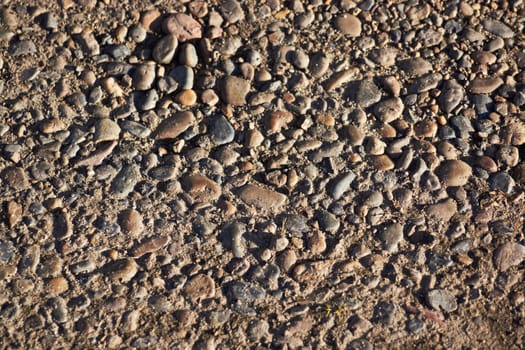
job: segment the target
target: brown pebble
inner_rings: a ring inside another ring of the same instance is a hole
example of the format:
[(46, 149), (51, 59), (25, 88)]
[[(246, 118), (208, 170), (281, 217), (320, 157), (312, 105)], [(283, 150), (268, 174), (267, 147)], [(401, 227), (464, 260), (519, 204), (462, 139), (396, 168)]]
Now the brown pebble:
[(201, 203), (205, 203), (213, 201), (219, 198), (221, 194), (221, 187), (215, 182), (205, 176), (198, 174), (192, 174), (184, 177), (181, 182), (182, 187), (196, 202)]
[(393, 161), (386, 155), (371, 155), (370, 157), (369, 155), (370, 164), (375, 168), (378, 170), (382, 171), (391, 170), (393, 169), (395, 165)]
[(192, 302), (196, 302), (200, 301), (204, 299), (211, 298), (215, 295), (215, 283), (213, 279), (207, 275), (203, 274), (199, 274), (188, 281), (184, 286), (183, 290), (185, 294)]
[(187, 89), (189, 90), (184, 90), (180, 92), (175, 96), (174, 101), (184, 106), (192, 106), (196, 104), (197, 100), (197, 95), (195, 91), (191, 89)]
[(278, 209), (286, 203), (287, 197), (283, 194), (275, 191), (269, 190), (259, 186), (251, 184), (248, 184), (241, 189), (239, 193), (240, 198), (248, 205), (252, 205), (260, 209), (272, 211)]
[(337, 29), (339, 29), (342, 33), (347, 35), (351, 37), (355, 37), (360, 36), (362, 29), (361, 21), (356, 17), (348, 13), (345, 13), (336, 18), (336, 23)]
[(177, 38), (179, 42), (184, 42), (195, 39), (200, 39), (202, 36), (202, 29), (201, 24), (194, 19), (189, 15), (181, 13), (170, 15), (164, 19), (162, 26), (164, 32), (168, 34), (174, 34)]
[(266, 125), (269, 131), (272, 133), (280, 132), (280, 130), (293, 120), (293, 114), (289, 112), (285, 111), (271, 111), (267, 116), (266, 121)]
[(505, 271), (512, 267), (520, 264), (525, 258), (525, 246), (514, 242), (509, 242), (500, 246), (496, 251), (494, 255), (494, 264), (497, 270), (501, 271)]
[(136, 262), (132, 259), (122, 259), (113, 261), (105, 265), (104, 269), (109, 276), (110, 276), (112, 280), (117, 281), (124, 283), (128, 282), (135, 276), (138, 271), (138, 266)]
[(141, 214), (137, 211), (133, 209), (126, 209), (119, 213), (118, 222), (123, 232), (128, 234), (132, 237), (136, 237), (140, 235), (144, 231), (144, 227), (143, 220)]
[(444, 222), (448, 222), (457, 212), (457, 203), (453, 199), (449, 198), (438, 203), (428, 206), (426, 210), (427, 215), (428, 215)]
[(160, 249), (169, 242), (168, 237), (153, 237), (145, 240), (136, 246), (132, 253), (132, 257), (139, 257), (145, 254), (154, 252)]
[(8, 224), (11, 229), (19, 222), (20, 222), (22, 218), (23, 210), (22, 206), (14, 201), (9, 201), (7, 204), (7, 218)]
[(488, 94), (493, 92), (499, 87), (503, 84), (503, 80), (498, 77), (493, 78), (477, 78), (470, 82), (469, 91), (475, 94)]
[(472, 174), (472, 168), (466, 163), (460, 160), (447, 160), (442, 163), (437, 167), (435, 172), (444, 185), (453, 187), (458, 186), (462, 186), (466, 184)]
[(49, 279), (51, 280), (46, 281), (45, 286), (44, 288), (46, 292), (52, 295), (57, 295), (63, 293), (67, 291), (69, 287), (68, 282), (64, 277), (57, 277), (53, 278)]
[(178, 112), (173, 116), (167, 119), (163, 120), (157, 128), (155, 132), (155, 139), (157, 140), (172, 139), (177, 137), (185, 131), (194, 124), (195, 120), (193, 113), (189, 111), (182, 112)]

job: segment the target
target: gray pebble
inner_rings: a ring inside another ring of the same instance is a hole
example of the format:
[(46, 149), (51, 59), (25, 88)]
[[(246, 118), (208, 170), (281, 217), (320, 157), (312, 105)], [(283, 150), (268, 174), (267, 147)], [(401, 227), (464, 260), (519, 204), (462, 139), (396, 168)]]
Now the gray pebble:
[(361, 107), (366, 108), (380, 101), (381, 97), (381, 92), (377, 86), (375, 85), (373, 81), (369, 80), (363, 80), (358, 83), (353, 96), (354, 99)]
[(36, 47), (34, 43), (32, 41), (28, 40), (24, 40), (20, 41), (14, 42), (10, 45), (9, 50), (9, 54), (12, 56), (16, 57), (24, 55), (31, 54), (36, 52)]
[(49, 304), (51, 308), (51, 314), (54, 321), (58, 323), (63, 323), (67, 322), (68, 318), (68, 311), (67, 306), (65, 300), (61, 297), (55, 297), (49, 301)]
[(233, 127), (227, 119), (223, 115), (214, 116), (210, 124), (210, 133), (212, 141), (217, 145), (221, 145), (229, 143), (233, 141), (235, 135), (235, 131)]
[(135, 106), (138, 110), (145, 111), (154, 109), (159, 99), (158, 92), (154, 89), (149, 90), (144, 92), (140, 91), (133, 93), (133, 99)]
[(113, 180), (110, 189), (117, 197), (124, 198), (133, 190), (140, 177), (139, 167), (135, 165), (125, 165)]
[(132, 76), (133, 87), (137, 90), (143, 91), (151, 89), (155, 78), (155, 65), (151, 63), (147, 63), (145, 64), (141, 64), (136, 67), (133, 71)]
[(151, 134), (151, 130), (140, 123), (129, 120), (121, 120), (119, 123), (120, 127), (125, 131), (126, 131), (135, 136), (141, 138), (146, 138)]
[(327, 211), (320, 211), (316, 216), (319, 223), (319, 225), (321, 229), (326, 231), (332, 233), (336, 232), (339, 228), (340, 224), (340, 222), (336, 217), (336, 216), (331, 213)]
[(330, 195), (336, 200), (340, 199), (344, 194), (344, 193), (350, 189), (350, 186), (357, 176), (351, 171), (348, 172), (340, 176), (336, 179), (333, 182), (333, 186), (330, 192)]
[(139, 24), (135, 24), (130, 27), (128, 31), (128, 35), (134, 42), (139, 43), (143, 42), (146, 39), (147, 33), (143, 26)]
[(194, 73), (192, 68), (188, 66), (179, 66), (174, 69), (170, 71), (169, 76), (175, 79), (175, 80), (183, 90), (192, 89), (194, 84)]
[(506, 193), (512, 193), (513, 190), (515, 186), (515, 181), (508, 173), (504, 172), (499, 172), (490, 176), (488, 183), (492, 189)]
[(163, 64), (169, 64), (173, 59), (176, 50), (178, 45), (178, 41), (176, 35), (166, 35), (157, 42), (154, 47), (152, 52), (152, 56), (154, 60), (158, 63)]
[(198, 63), (198, 57), (196, 49), (194, 45), (190, 43), (186, 43), (182, 45), (182, 46), (179, 53), (179, 58), (178, 60), (181, 65), (183, 65), (191, 67), (195, 67)]

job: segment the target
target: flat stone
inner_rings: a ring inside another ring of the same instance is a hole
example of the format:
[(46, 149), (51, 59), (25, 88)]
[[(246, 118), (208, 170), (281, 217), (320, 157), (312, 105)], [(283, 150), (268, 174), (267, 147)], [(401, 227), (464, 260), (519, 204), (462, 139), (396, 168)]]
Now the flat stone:
[(119, 198), (123, 198), (127, 197), (130, 192), (132, 192), (136, 184), (139, 180), (140, 176), (140, 171), (137, 165), (125, 165), (115, 177), (111, 184), (110, 190), (115, 196)]
[(354, 93), (354, 100), (360, 105), (364, 108), (366, 108), (378, 102), (381, 98), (381, 92), (377, 86), (375, 85), (373, 81), (369, 80), (361, 80), (357, 85), (356, 89)]
[(220, 196), (222, 192), (221, 187), (217, 183), (203, 175), (197, 174), (192, 174), (184, 177), (181, 182), (182, 187), (196, 202), (201, 203), (206, 203), (217, 200)]
[(137, 258), (145, 254), (151, 253), (156, 251), (160, 249), (168, 243), (169, 239), (165, 236), (161, 236), (159, 237), (155, 237), (149, 238), (145, 240), (140, 243), (134, 248), (132, 252), (132, 256)]
[(202, 300), (214, 297), (215, 295), (215, 283), (213, 279), (209, 276), (204, 274), (198, 274), (189, 280), (184, 286), (183, 291), (185, 295), (189, 298), (191, 302), (195, 303)]
[(21, 205), (14, 201), (9, 201), (7, 204), (7, 219), (9, 227), (10, 228), (12, 229), (17, 223), (21, 221), (23, 212), (23, 208)]
[(494, 254), (494, 264), (496, 269), (503, 272), (514, 266), (521, 264), (525, 258), (525, 246), (514, 242), (508, 242), (498, 247)]
[(388, 250), (389, 252), (393, 252), (397, 251), (399, 243), (403, 240), (403, 226), (398, 223), (390, 224), (383, 229), (379, 236), (379, 238), (381, 241), (384, 249)]
[(359, 73), (359, 68), (353, 67), (348, 69), (335, 73), (326, 81), (325, 86), (326, 91), (331, 91), (348, 82), (355, 78)]
[(382, 171), (390, 170), (394, 169), (395, 165), (393, 161), (386, 155), (371, 155), (370, 157), (369, 155), (370, 164), (376, 169)]
[(444, 222), (449, 222), (452, 217), (457, 213), (457, 203), (453, 199), (449, 198), (435, 204), (429, 205), (426, 210), (427, 215), (431, 217), (435, 218)]
[(250, 89), (250, 81), (234, 76), (227, 76), (221, 80), (221, 84), (220, 95), (223, 101), (234, 106), (241, 106), (246, 104), (246, 97)]
[(503, 84), (503, 80), (498, 77), (491, 77), (487, 78), (476, 78), (470, 82), (469, 89), (470, 92), (476, 94), (489, 94), (495, 91), (499, 87)]
[(446, 186), (454, 187), (457, 186), (462, 186), (466, 184), (472, 174), (472, 168), (466, 163), (460, 160), (447, 160), (443, 162), (436, 168), (435, 173), (443, 184)]
[(409, 88), (409, 92), (414, 93), (420, 93), (428, 91), (437, 88), (441, 82), (443, 77), (441, 73), (430, 73), (417, 78), (416, 78), (410, 86)]
[(169, 64), (173, 59), (178, 45), (178, 41), (176, 35), (166, 35), (157, 42), (153, 48), (152, 52), (152, 56), (154, 60), (158, 63), (163, 64)]
[(357, 37), (361, 35), (362, 27), (361, 21), (355, 16), (348, 13), (344, 13), (336, 18), (335, 22), (337, 29), (341, 31), (342, 33), (351, 37)]
[(108, 118), (101, 118), (96, 121), (94, 139), (95, 143), (117, 140), (119, 139), (120, 132), (121, 130), (118, 124), (114, 121)]
[(66, 127), (65, 123), (60, 119), (56, 118), (52, 118), (43, 121), (39, 124), (39, 128), (42, 133), (47, 134), (52, 134), (65, 129)]
[(11, 44), (8, 51), (11, 56), (15, 57), (36, 53), (36, 47), (34, 43), (32, 41), (28, 40), (21, 40), (23, 41), (18, 41)]
[(128, 282), (136, 275), (138, 271), (138, 266), (134, 259), (128, 258), (124, 258), (122, 259), (116, 260), (109, 263), (104, 266), (104, 270), (109, 276), (112, 280), (117, 281), (124, 283)]
[(199, 39), (202, 37), (202, 27), (200, 23), (194, 19), (189, 15), (181, 13), (176, 13), (165, 18), (162, 25), (163, 30), (165, 33), (174, 35), (180, 42), (185, 42), (190, 40)]
[(499, 21), (490, 19), (486, 19), (482, 21), (482, 23), (483, 27), (489, 32), (496, 35), (501, 36), (499, 37), (506, 39), (511, 38), (515, 35), (514, 34), (513, 30), (507, 25)]
[(399, 98), (395, 97), (397, 98), (392, 98), (379, 102), (374, 106), (373, 110), (373, 114), (381, 121), (385, 123), (389, 123), (401, 117), (403, 113), (404, 107), (403, 101)]
[(457, 304), (456, 297), (451, 292), (444, 289), (437, 289), (427, 292), (427, 301), (431, 307), (437, 310), (442, 310), (446, 312), (452, 312), (456, 310), (458, 306)]
[(275, 191), (269, 190), (259, 186), (251, 184), (247, 184), (239, 191), (239, 196), (246, 204), (255, 206), (256, 208), (272, 211), (276, 210), (283, 206), (287, 200), (287, 196), (281, 193)]
[(74, 36), (74, 40), (78, 42), (84, 52), (89, 56), (95, 56), (100, 54), (100, 47), (93, 33), (91, 32), (83, 32), (82, 34), (76, 35)]
[(423, 75), (430, 72), (433, 68), (430, 62), (424, 59), (419, 57), (420, 58), (415, 58), (403, 60), (398, 63), (398, 67), (402, 70), (407, 74), (411, 76), (415, 76), (415, 77)]
[(22, 168), (14, 166), (9, 166), (2, 170), (0, 174), (0, 178), (2, 179), (3, 184), (8, 186), (17, 191), (22, 190), (28, 188), (30, 184), (27, 177), (25, 170)]
[(166, 119), (161, 122), (155, 131), (154, 134), (155, 139), (158, 140), (172, 139), (177, 137), (185, 131), (195, 123), (195, 118), (192, 112), (188, 111), (178, 112), (173, 116)]
[(184, 90), (180, 92), (175, 95), (174, 100), (177, 104), (178, 103), (183, 106), (192, 106), (196, 104), (197, 100), (197, 95), (195, 91), (191, 89), (187, 89), (189, 90)]
[(92, 167), (100, 165), (106, 157), (112, 153), (113, 149), (117, 146), (118, 142), (117, 140), (110, 142), (102, 145), (95, 151), (87, 157), (79, 161), (75, 165), (75, 167), (84, 167), (82, 166)]
[(210, 124), (210, 132), (212, 141), (217, 145), (221, 145), (229, 143), (233, 141), (235, 136), (235, 130), (229, 121), (224, 117), (224, 116), (221, 115), (213, 117), (213, 118)]
[(380, 48), (372, 50), (368, 57), (377, 64), (383, 67), (389, 67), (395, 65), (397, 57), (399, 53), (399, 49), (388, 47)]

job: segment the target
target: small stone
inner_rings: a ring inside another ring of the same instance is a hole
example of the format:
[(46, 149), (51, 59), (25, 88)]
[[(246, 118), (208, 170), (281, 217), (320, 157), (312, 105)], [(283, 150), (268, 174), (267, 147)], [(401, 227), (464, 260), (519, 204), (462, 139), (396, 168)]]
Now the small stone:
[(418, 94), (424, 92), (437, 88), (442, 81), (443, 77), (441, 73), (430, 73), (417, 78), (416, 78), (410, 86), (409, 88), (409, 92)]
[(335, 215), (327, 211), (323, 210), (316, 215), (317, 220), (321, 229), (328, 232), (333, 233), (337, 232), (340, 226), (340, 222)]
[(141, 64), (134, 69), (132, 77), (133, 86), (136, 90), (145, 91), (151, 89), (155, 78), (155, 65), (151, 63)]
[(515, 181), (508, 173), (504, 172), (499, 172), (494, 174), (490, 177), (488, 182), (490, 186), (493, 190), (501, 191), (505, 193), (511, 193), (514, 189), (515, 185)]
[(265, 299), (266, 295), (265, 291), (261, 288), (256, 286), (251, 286), (250, 284), (240, 281), (236, 281), (231, 283), (228, 287), (226, 291), (226, 295), (230, 304), (232, 304), (233, 309), (238, 312), (242, 314), (255, 316), (256, 313), (253, 307), (261, 303)]
[(244, 19), (244, 13), (242, 8), (239, 2), (235, 0), (224, 0), (221, 5), (220, 10), (227, 22), (231, 23), (235, 23)]
[(194, 277), (187, 282), (184, 286), (183, 291), (193, 304), (202, 300), (214, 297), (215, 293), (215, 283), (213, 279), (209, 276), (204, 274), (199, 274)]
[(458, 306), (457, 304), (456, 297), (451, 292), (444, 289), (437, 289), (427, 292), (427, 301), (431, 307), (438, 311), (442, 310), (446, 312), (452, 312), (456, 310)]
[(310, 59), (306, 52), (305, 53), (302, 49), (298, 49), (298, 50), (293, 51), (291, 57), (291, 62), (296, 68), (301, 69), (305, 69), (308, 67)]
[(202, 25), (190, 16), (186, 14), (181, 13), (177, 13), (169, 16), (163, 21), (162, 28), (165, 33), (174, 35), (178, 41), (183, 42), (196, 39), (200, 39), (202, 36)]
[(85, 53), (89, 56), (95, 56), (100, 54), (100, 47), (93, 33), (91, 32), (83, 32), (82, 34), (74, 36), (75, 39), (79, 44), (82, 48)]
[(424, 59), (419, 57), (420, 58), (415, 58), (411, 59), (403, 60), (398, 63), (399, 68), (409, 75), (411, 76), (418, 77), (432, 71), (433, 67), (428, 61)]
[(324, 75), (328, 69), (330, 64), (330, 60), (326, 54), (322, 52), (320, 52), (311, 56), (309, 66), (309, 72), (314, 78), (318, 78)]
[(135, 122), (131, 120), (122, 120), (119, 122), (119, 126), (125, 131), (139, 138), (146, 138), (150, 136), (151, 132), (151, 130), (145, 126), (137, 122)]
[(438, 102), (440, 107), (444, 112), (449, 113), (453, 111), (460, 103), (463, 100), (465, 92), (464, 88), (460, 85), (454, 80), (449, 80), (444, 83), (441, 95), (438, 98)]
[(194, 45), (189, 43), (184, 43), (186, 44), (183, 44), (180, 50), (179, 57), (179, 62), (182, 66), (183, 65), (190, 67), (194, 67), (197, 66), (198, 62), (198, 57), (196, 49)]
[(210, 179), (205, 176), (198, 174), (192, 174), (184, 177), (181, 182), (183, 188), (196, 202), (201, 203), (206, 203), (217, 200), (220, 196), (222, 191), (220, 186), (216, 183)]
[(220, 94), (224, 102), (230, 104), (234, 106), (241, 106), (246, 104), (246, 97), (250, 89), (250, 81), (234, 76), (227, 76), (221, 81), (221, 85)]
[(287, 126), (293, 119), (293, 114), (287, 111), (273, 111), (268, 113), (266, 117), (266, 125), (269, 131), (272, 133), (280, 132), (282, 128)]
[(215, 91), (211, 89), (208, 89), (203, 91), (200, 98), (202, 102), (203, 103), (209, 106), (214, 106), (219, 102), (219, 98), (215, 92)]
[(392, 66), (396, 63), (396, 59), (399, 52), (397, 48), (386, 47), (384, 48), (380, 48), (372, 50), (368, 57), (377, 64), (383, 67), (388, 67)]
[(101, 143), (99, 142), (118, 140), (121, 130), (118, 124), (114, 121), (108, 118), (101, 118), (96, 121), (94, 139), (95, 143)]
[(56, 277), (54, 278), (49, 279), (51, 280), (46, 281), (44, 288), (46, 292), (52, 295), (58, 295), (63, 293), (67, 291), (69, 287), (67, 280), (63, 277)]
[(385, 123), (389, 123), (401, 117), (403, 113), (404, 106), (402, 100), (399, 98), (392, 98), (379, 102), (374, 106), (373, 113), (379, 120)]
[(426, 210), (427, 215), (431, 217), (435, 218), (444, 222), (449, 222), (452, 217), (457, 213), (457, 203), (453, 199), (449, 198), (438, 203), (428, 206)]
[(189, 90), (184, 90), (180, 92), (174, 97), (174, 101), (184, 106), (192, 106), (196, 104), (197, 100), (197, 95), (195, 91), (191, 89), (187, 89)]
[(155, 237), (149, 238), (145, 240), (139, 244), (134, 248), (132, 252), (132, 256), (136, 258), (141, 257), (142, 255), (154, 252), (160, 249), (167, 244), (169, 240), (168, 237), (164, 237)]
[(263, 339), (267, 337), (269, 333), (269, 325), (267, 321), (263, 319), (257, 319), (249, 322), (246, 333), (247, 333), (248, 339), (253, 342), (259, 342)]
[(325, 235), (324, 233), (319, 231), (314, 231), (316, 232), (312, 233), (308, 240), (308, 249), (309, 247), (311, 253), (315, 255), (323, 253), (326, 249), (327, 247)]
[(59, 324), (66, 323), (68, 319), (68, 311), (66, 301), (61, 297), (54, 297), (56, 298), (52, 298), (49, 302), (50, 307), (51, 305), (51, 315), (54, 321)]
[(357, 176), (351, 171), (350, 171), (346, 173), (333, 180), (333, 186), (330, 191), (330, 194), (334, 200), (339, 200), (344, 194), (346, 192), (350, 189), (350, 186)]
[(120, 281), (121, 283), (125, 283), (130, 281), (134, 277), (138, 271), (138, 266), (134, 260), (129, 258), (125, 258), (123, 259), (116, 260), (109, 263), (104, 266), (104, 271), (110, 276), (112, 280), (116, 281)]
[(327, 81), (325, 85), (325, 86), (326, 91), (331, 91), (346, 83), (347, 83), (356, 77), (359, 73), (359, 69), (355, 67), (349, 69), (334, 73)]
[(246, 139), (246, 146), (250, 148), (255, 148), (261, 145), (265, 139), (263, 134), (257, 129), (252, 129), (248, 131)]
[(395, 165), (393, 161), (386, 155), (371, 155), (370, 157), (369, 155), (370, 163), (371, 165), (378, 170), (383, 171), (390, 170), (394, 169)]
[(73, 234), (73, 226), (69, 214), (65, 211), (59, 209), (54, 212), (53, 217), (53, 233), (57, 239), (65, 239), (69, 237)]
[(18, 222), (20, 222), (22, 218), (23, 210), (22, 206), (16, 202), (14, 201), (9, 201), (7, 204), (7, 218), (8, 224), (10, 229), (14, 228)]
[(417, 123), (414, 127), (414, 131), (416, 136), (422, 138), (434, 138), (436, 135), (438, 128), (438, 126), (436, 122), (431, 120), (424, 120), (422, 121)]
[(491, 33), (500, 36), (500, 37), (506, 39), (511, 38), (515, 35), (511, 28), (507, 25), (499, 21), (490, 19), (486, 19), (481, 22), (486, 30)]
[(134, 101), (136, 108), (141, 111), (146, 111), (154, 109), (159, 99), (158, 92), (154, 89), (146, 91), (138, 91), (133, 93)]
[(221, 145), (229, 143), (233, 141), (235, 136), (235, 130), (228, 120), (224, 116), (220, 115), (213, 118), (211, 122), (210, 129), (211, 138), (213, 142), (217, 145)]
[(460, 160), (447, 160), (443, 162), (436, 168), (435, 173), (443, 184), (448, 187), (462, 186), (466, 184), (472, 174), (472, 168), (466, 163)]
[(11, 44), (8, 51), (11, 56), (16, 57), (31, 54), (36, 53), (37, 50), (35, 45), (32, 41), (28, 40), (21, 40), (23, 41), (18, 41)]
[(154, 47), (152, 52), (152, 56), (154, 60), (158, 63), (163, 64), (168, 64), (172, 61), (176, 51), (178, 44), (177, 37), (174, 35), (166, 35), (157, 42)]
[(53, 119), (48, 119), (43, 121), (39, 126), (41, 132), (45, 134), (51, 134), (64, 130), (66, 127), (65, 123), (61, 120), (57, 118), (51, 118)]
[(521, 264), (525, 258), (525, 246), (514, 242), (508, 242), (498, 247), (494, 254), (494, 264), (496, 269), (503, 272), (514, 266)]
[(394, 323), (394, 319), (396, 308), (395, 304), (390, 303), (385, 301), (380, 301), (374, 308), (372, 320), (375, 323), (380, 323), (384, 326), (390, 326)]
[(375, 85), (373, 81), (369, 80), (361, 80), (358, 84), (354, 93), (354, 98), (356, 102), (364, 108), (366, 108), (378, 102), (381, 98), (381, 92), (377, 86)]
[(155, 139), (158, 140), (173, 139), (177, 137), (185, 131), (195, 123), (195, 118), (192, 112), (188, 111), (179, 112), (172, 116), (167, 119), (163, 120), (157, 128), (154, 134)]
[(8, 186), (17, 191), (23, 190), (29, 187), (30, 184), (27, 178), (26, 173), (23, 168), (12, 166), (8, 166), (1, 171), (0, 176), (4, 185)]
[(248, 184), (241, 189), (239, 193), (240, 198), (248, 205), (252, 205), (260, 209), (271, 211), (277, 210), (287, 202), (287, 198), (284, 194), (270, 190), (264, 188), (253, 184)]
[(194, 72), (191, 67), (182, 65), (177, 67), (170, 71), (169, 76), (175, 79), (181, 89), (187, 90), (188, 89), (192, 89), (194, 85)]
[(397, 252), (399, 243), (403, 240), (403, 226), (398, 223), (394, 223), (385, 227), (381, 233), (379, 237), (383, 244), (383, 248), (391, 252)]
[(357, 37), (361, 35), (362, 27), (361, 21), (355, 16), (348, 13), (345, 13), (339, 16), (338, 16), (335, 23), (338, 30), (340, 30), (342, 33), (351, 37)]
[(134, 165), (125, 165), (115, 177), (112, 182), (110, 189), (113, 194), (119, 198), (123, 198), (127, 197), (129, 193), (133, 191), (135, 186), (138, 181), (140, 177), (140, 172), (138, 166)]
[(489, 94), (495, 91), (499, 87), (503, 84), (503, 80), (498, 77), (493, 78), (476, 78), (470, 82), (469, 89), (470, 92), (476, 94)]
[(245, 225), (236, 221), (232, 223), (225, 226), (223, 231), (226, 236), (230, 241), (229, 243), (226, 239), (225, 245), (227, 248), (231, 248), (231, 249), (235, 258), (243, 258), (246, 253), (246, 244), (243, 236), (246, 230)]

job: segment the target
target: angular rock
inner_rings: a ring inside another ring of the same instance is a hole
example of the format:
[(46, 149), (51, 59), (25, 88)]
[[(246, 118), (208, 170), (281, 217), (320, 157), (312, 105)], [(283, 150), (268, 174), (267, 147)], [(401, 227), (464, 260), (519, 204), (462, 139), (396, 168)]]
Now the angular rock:
[(465, 94), (465, 89), (454, 80), (449, 80), (444, 83), (441, 95), (438, 98), (438, 103), (440, 107), (444, 112), (449, 113), (453, 111), (460, 103), (463, 99)]
[(498, 247), (494, 254), (494, 258), (493, 258), (496, 269), (503, 272), (514, 266), (521, 264), (525, 258), (525, 246), (514, 242), (508, 242)]
[(495, 91), (499, 87), (503, 84), (503, 80), (499, 77), (491, 77), (487, 78), (476, 78), (470, 82), (469, 89), (470, 92), (476, 94), (489, 94)]
[(381, 121), (385, 123), (389, 123), (401, 117), (403, 113), (404, 107), (403, 101), (399, 98), (392, 98), (390, 99), (384, 100), (376, 104), (373, 109), (373, 114)]
[(381, 98), (381, 92), (377, 86), (375, 85), (373, 81), (369, 80), (361, 80), (358, 84), (356, 89), (354, 93), (354, 98), (356, 102), (364, 108), (366, 108), (378, 102)]
[(138, 166), (134, 165), (125, 165), (112, 181), (110, 189), (113, 194), (119, 198), (123, 198), (127, 197), (129, 193), (133, 191), (134, 188), (140, 177), (140, 172)]
[(427, 301), (431, 307), (437, 310), (442, 310), (446, 312), (452, 312), (456, 310), (458, 306), (457, 304), (456, 297), (450, 291), (443, 289), (437, 289), (427, 292)]
[(191, 302), (195, 303), (202, 300), (214, 297), (215, 293), (215, 283), (213, 279), (209, 276), (204, 274), (199, 274), (190, 279), (184, 286), (183, 291), (188, 298), (189, 298)]

